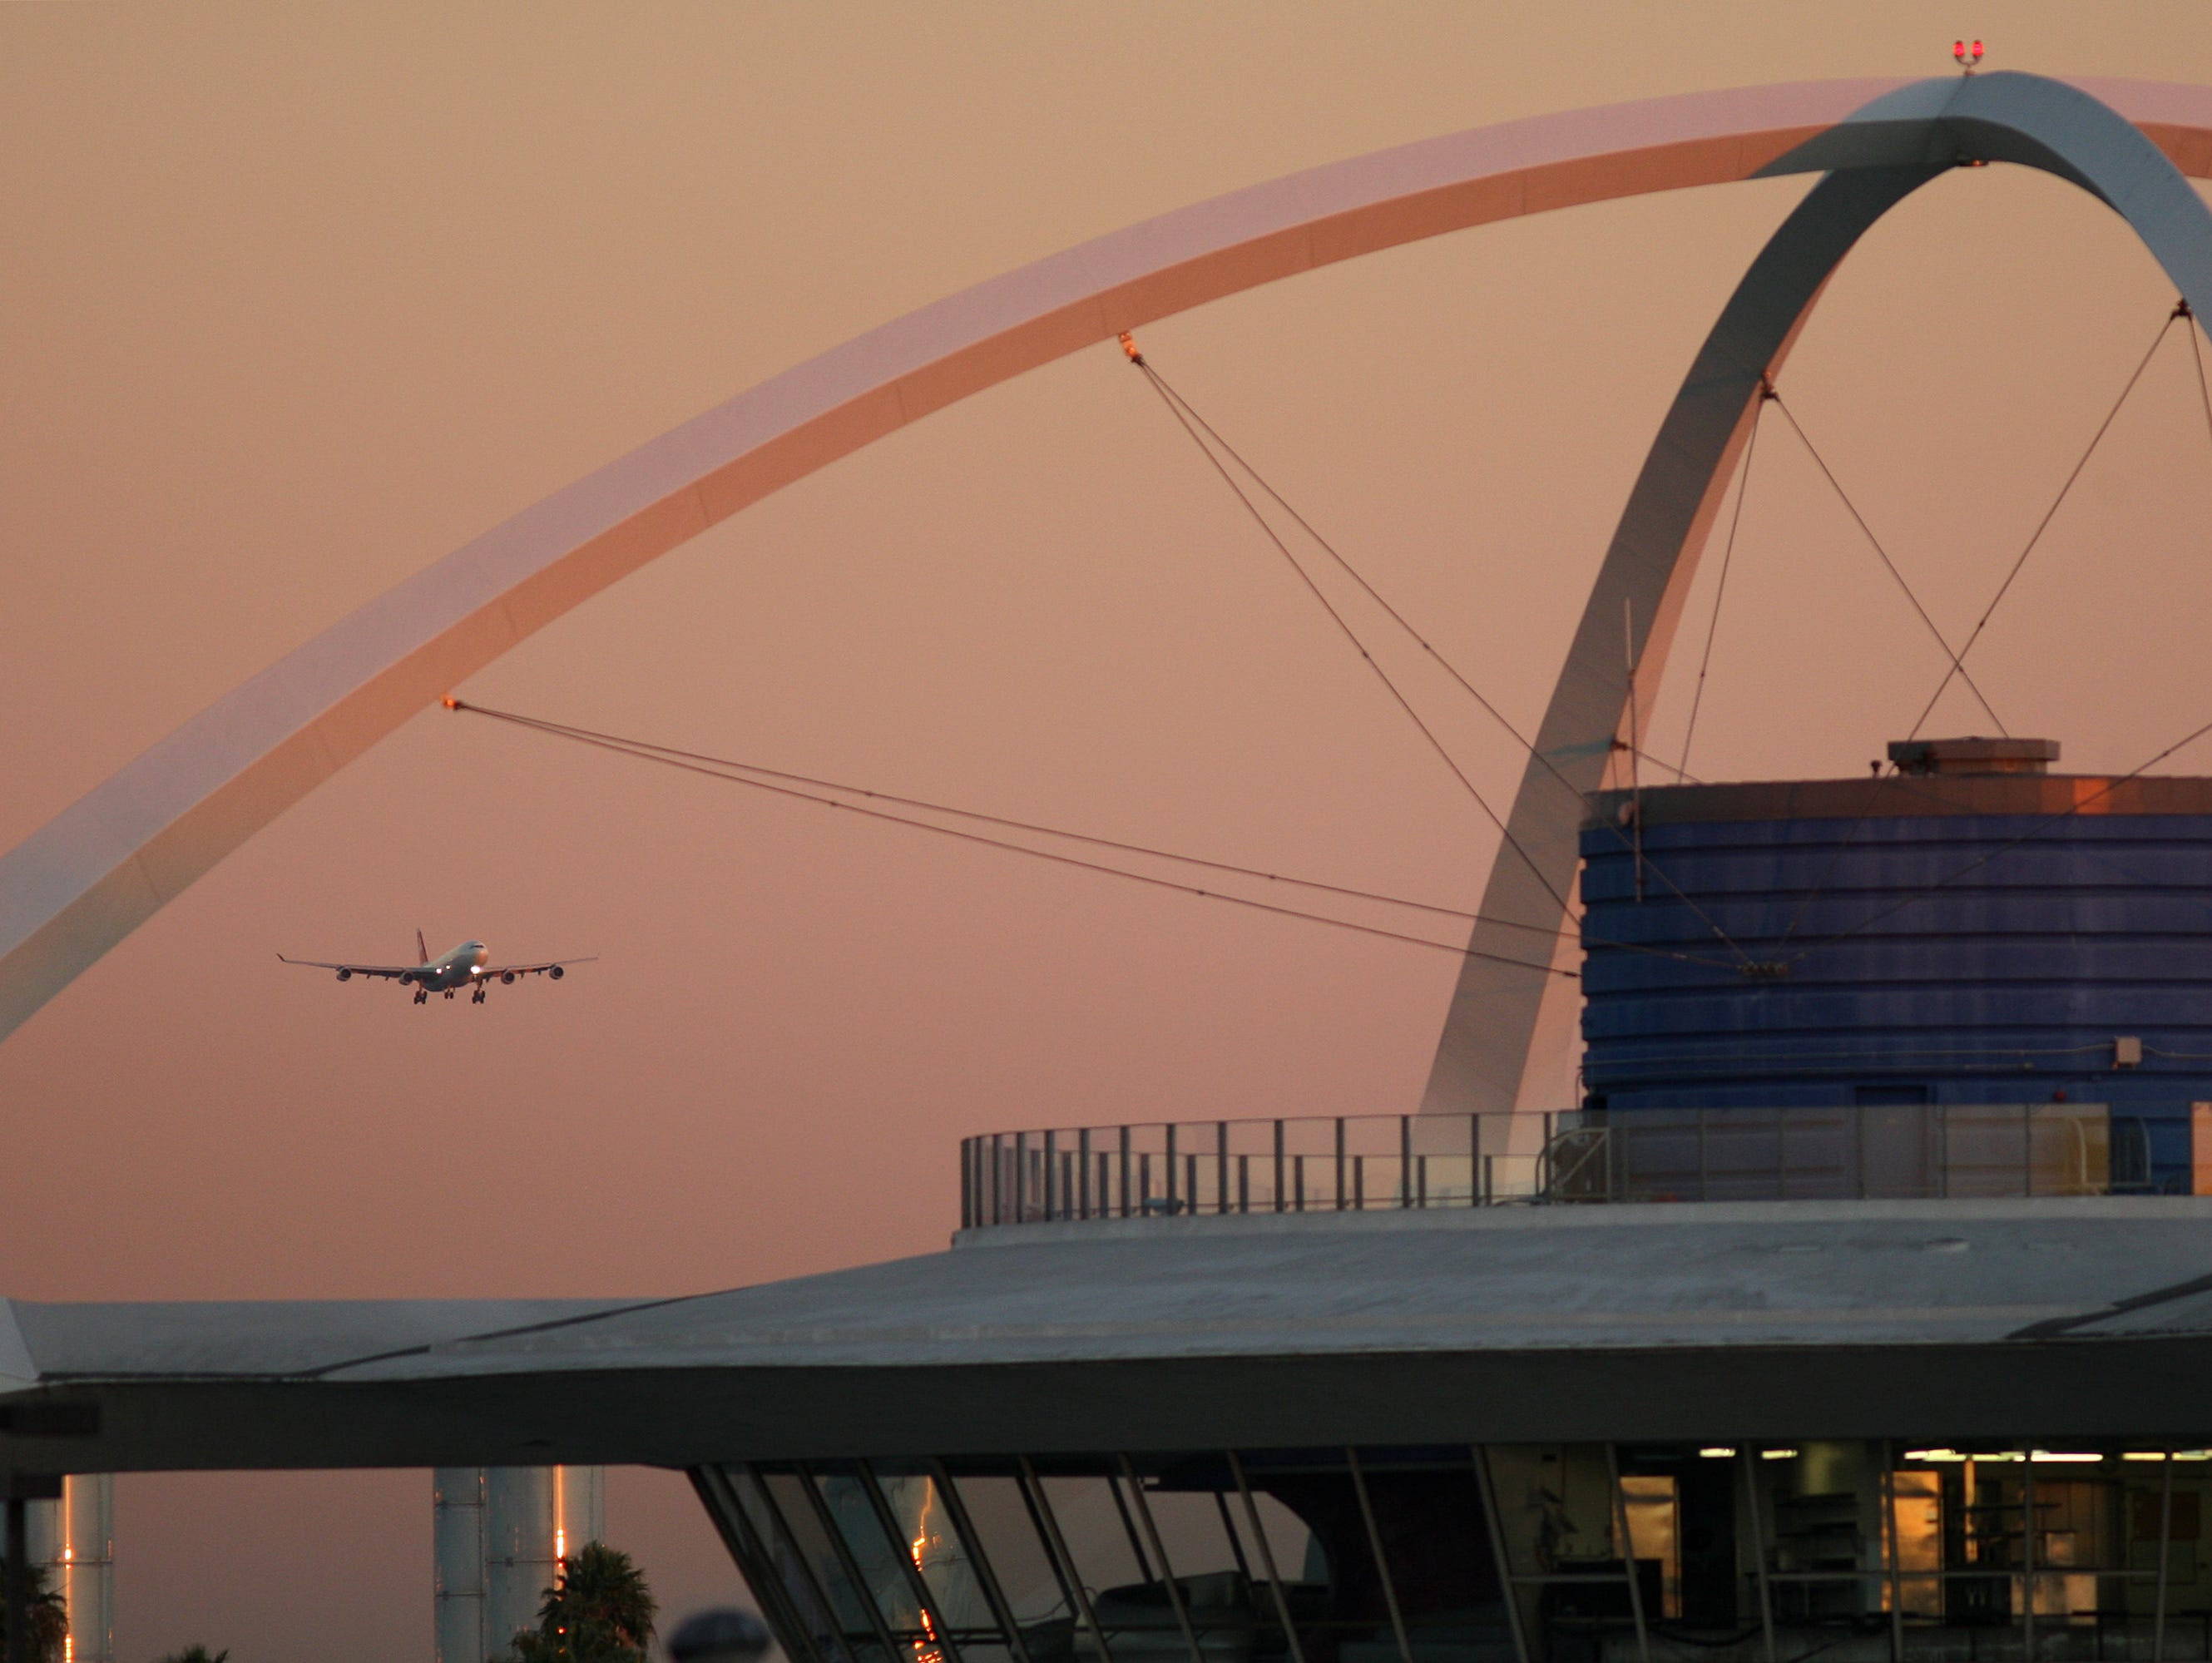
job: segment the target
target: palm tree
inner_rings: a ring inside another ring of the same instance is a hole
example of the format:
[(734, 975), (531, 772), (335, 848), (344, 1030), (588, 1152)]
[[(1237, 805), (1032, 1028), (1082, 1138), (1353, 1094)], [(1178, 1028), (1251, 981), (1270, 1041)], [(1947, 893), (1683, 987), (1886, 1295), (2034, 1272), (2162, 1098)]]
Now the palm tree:
[(517, 1633), (511, 1647), (514, 1663), (645, 1663), (658, 1608), (643, 1575), (626, 1554), (596, 1541), (586, 1545), (573, 1558), (562, 1560), (556, 1585), (546, 1590), (537, 1630)]
[[(27, 1603), (32, 1654), (42, 1663), (61, 1663), (69, 1631), (66, 1608), (62, 1595), (49, 1586), (48, 1571), (45, 1566), (27, 1566), (29, 1585)], [(4, 1645), (6, 1627), (5, 1602), (0, 1602), (0, 1645)]]

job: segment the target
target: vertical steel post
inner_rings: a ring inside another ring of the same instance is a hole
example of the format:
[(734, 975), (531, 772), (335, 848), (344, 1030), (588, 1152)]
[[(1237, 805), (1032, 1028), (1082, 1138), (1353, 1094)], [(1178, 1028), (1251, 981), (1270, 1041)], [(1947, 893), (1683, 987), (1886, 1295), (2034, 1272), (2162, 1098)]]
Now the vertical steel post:
[(1739, 1459), (1745, 1484), (1748, 1520), (1752, 1531), (1755, 1584), (1763, 1638), (1765, 1663), (1778, 1663), (1768, 1563), (1763, 1520), (1759, 1495), (1757, 1453), (1749, 1443), (1739, 1447)]
[(1218, 1166), (1217, 1179), (1217, 1214), (1229, 1213), (1229, 1191), (1230, 1140), (1228, 1122), (1216, 1121), (1216, 1141)]
[(754, 1593), (786, 1652), (797, 1663), (841, 1663), (823, 1658), (793, 1601), (775, 1554), (758, 1533), (737, 1495), (733, 1482), (725, 1469), (690, 1468), (687, 1474), (734, 1562)]
[(1240, 1455), (1234, 1448), (1225, 1451), (1273, 1595), (1273, 1599), (1284, 1629), (1291, 1663), (1305, 1663), (1304, 1653), (1277, 1568)]
[(960, 1663), (961, 1654), (952, 1637), (949, 1624), (923, 1574), (917, 1551), (904, 1537), (871, 1466), (865, 1460), (854, 1462), (854, 1473), (871, 1511), (883, 1531), (926, 1631), (933, 1636), (937, 1648), (946, 1663)]
[(1119, 1128), (1120, 1187), (1120, 1215), (1125, 1217), (1130, 1216), (1131, 1152), (1131, 1128), (1125, 1124)]
[(1189, 1654), (1189, 1663), (1203, 1663), (1201, 1649), (1188, 1610), (1139, 1478), (1127, 1453), (1117, 1457), (1136, 1514), (1152, 1552), (1160, 1566), (1163, 1586)]
[(1401, 1210), (1410, 1210), (1412, 1203), (1412, 1162), (1411, 1115), (1400, 1115), (1400, 1167), (1399, 1204)]
[(1273, 1145), (1274, 1174), (1273, 1192), (1273, 1211), (1281, 1212), (1285, 1210), (1285, 1173), (1284, 1121), (1279, 1117), (1273, 1121)]
[(849, 1545), (811, 1468), (802, 1464), (795, 1468), (799, 1486), (838, 1565), (883, 1648), (885, 1663), (898, 1663), (906, 1650), (896, 1642), (881, 1610), (881, 1602), (853, 1555)]
[(1048, 1130), (1042, 1133), (1042, 1211), (1044, 1220), (1055, 1218), (1056, 1132)]
[(1092, 1182), (1091, 1132), (1088, 1127), (1079, 1130), (1078, 1158), (1079, 1166), (1078, 1217), (1087, 1220), (1091, 1215), (1091, 1186)]
[(1101, 1658), (1111, 1663), (1111, 1646), (1099, 1622), (1079, 1566), (1069, 1551), (1056, 1518), (1028, 1455), (1018, 1457), (1021, 1484), (1033, 1519), (1044, 1535), (1046, 1545), (1056, 1565), (1064, 1566), (1063, 1587), (1071, 1600), (1072, 1612), (1091, 1631)]
[[(1501, 1512), (1496, 1500), (1485, 1446), (1469, 1446), (1502, 1597), (1507, 1614), (1509, 1628), (1518, 1663), (1533, 1663), (1523, 1626), (1516, 1581), (1503, 1533)], [(1771, 1654), (1767, 1663), (1775, 1663)]]
[(1017, 1132), (1014, 1138), (1014, 1166), (1013, 1194), (1014, 1222), (1020, 1223), (1026, 1221), (1027, 1161), (1026, 1133)]
[[(742, 1468), (742, 1478), (751, 1484), (764, 1525), (763, 1538), (771, 1543), (771, 1558), (782, 1567), (787, 1593), (795, 1582), (811, 1601), (823, 1627), (823, 1637), (835, 1639), (841, 1656), (828, 1662), (838, 1663), (863, 1657), (842, 1627), (833, 1592), (824, 1580), (826, 1568), (817, 1566), (810, 1558), (789, 1517), (763, 1474), (756, 1466)], [(856, 1596), (866, 1608), (872, 1625), (881, 1633), (881, 1624), (873, 1619), (872, 1605), (864, 1592)], [(744, 1493), (738, 1479), (732, 1478), (729, 1487), (743, 1508)], [(790, 1476), (802, 1490), (809, 1488), (803, 1476)], [(896, 1663), (888, 1654), (882, 1663)]]
[(1345, 1119), (1340, 1115), (1334, 1118), (1334, 1207), (1342, 1211), (1346, 1206), (1346, 1138)]
[(1890, 1623), (1891, 1653), (1893, 1663), (1903, 1663), (1905, 1654), (1899, 1558), (1899, 1531), (1896, 1511), (1895, 1457), (1893, 1442), (1885, 1440), (1881, 1446), (1883, 1462), (1880, 1489), (1883, 1509), (1883, 1546)]
[(2154, 1597), (2153, 1643), (2150, 1663), (2165, 1663), (2165, 1636), (2169, 1592), (2173, 1463), (2172, 1450), (2166, 1450), (2161, 1469), (2160, 1511), (2159, 1551)]
[(1347, 1446), (1345, 1454), (1371, 1551), (1385, 1596), (1391, 1626), (1401, 1663), (1415, 1663), (1374, 1508), (1356, 1448)]
[(1620, 1472), (1617, 1445), (1608, 1441), (1605, 1446), (1611, 1483), (1615, 1526), (1619, 1533), (1620, 1555), (1626, 1571), (1631, 1612), (1635, 1629), (1640, 1663), (1650, 1663), (1649, 1630)]
[(981, 1590), (1016, 1663), (1030, 1663), (1030, 1654), (1012, 1606), (995, 1573), (981, 1537), (976, 1530), (956, 1484), (942, 1462), (933, 1460), (928, 1463), (929, 1476), (966, 1551)]
[(1165, 1151), (1165, 1182), (1164, 1195), (1167, 1213), (1171, 1216), (1177, 1212), (1177, 1150), (1176, 1126), (1172, 1121), (1164, 1124)]

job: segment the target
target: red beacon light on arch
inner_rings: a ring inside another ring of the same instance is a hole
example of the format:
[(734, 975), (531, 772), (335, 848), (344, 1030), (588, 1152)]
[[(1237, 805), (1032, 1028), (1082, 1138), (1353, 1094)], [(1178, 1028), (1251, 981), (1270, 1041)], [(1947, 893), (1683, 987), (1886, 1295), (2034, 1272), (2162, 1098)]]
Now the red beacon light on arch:
[(1970, 42), (1961, 39), (1954, 42), (1954, 59), (1967, 74), (1972, 74), (1984, 56), (1984, 42), (1978, 39)]

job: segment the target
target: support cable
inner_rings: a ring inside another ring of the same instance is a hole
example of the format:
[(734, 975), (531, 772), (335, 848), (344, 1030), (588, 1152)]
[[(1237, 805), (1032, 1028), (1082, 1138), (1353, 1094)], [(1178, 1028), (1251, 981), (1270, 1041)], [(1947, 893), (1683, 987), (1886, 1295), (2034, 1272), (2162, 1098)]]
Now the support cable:
[(2063, 810), (2044, 816), (2030, 829), (1924, 887), (1894, 901), (1847, 928), (1808, 944), (1786, 962), (1794, 967), (1812, 953), (1858, 934), (1900, 911), (1948, 888), (1951, 884), (2084, 811), (2117, 790), (2212, 731), (2212, 722), (2206, 723), (2168, 746), (2129, 773), (2111, 778)]
[[(1124, 332), (1120, 340), (1125, 356), (1140, 371), (1178, 422), (1348, 640), (1495, 825), (1508, 845), (1566, 913), (1572, 913), (1569, 903), (1454, 760), (1263, 514), (1215, 451), (1229, 457), (1413, 640), (1454, 679), (1581, 807), (1589, 807), (1589, 797), (1565, 778), (1555, 763), (1486, 699), (1283, 495), (1172, 387)], [(1750, 956), (1711, 916), (1660, 868), (1650, 869), (1736, 958), (1736, 968), (1749, 974), (1757, 968)], [(1628, 846), (1620, 827), (1606, 822), (1613, 835)], [(1632, 743), (1624, 747), (1616, 738), (1615, 748), (1645, 756)], [(1653, 756), (1660, 767), (1672, 766)]]
[(1765, 405), (1775, 397), (1771, 382), (1762, 377), (1760, 394), (1739, 472), (1736, 495), (1702, 652), (1683, 742), (1680, 764), (1675, 770), (1679, 777), (1688, 779), (1686, 769), (1701, 706), (1739, 530), (1745, 507)]
[[(553, 737), (579, 740), (643, 760), (696, 765), (686, 769), (722, 777), (718, 771), (729, 770), (1005, 828), (1328, 894), (1402, 907), (1469, 922), (1486, 923), (1553, 940), (1570, 933), (1565, 927), (1547, 927), (1349, 886), (1304, 878), (1121, 840), (1116, 840), (787, 771), (475, 704), (455, 699), (447, 707), (456, 711), (489, 716)], [(1589, 937), (1586, 944), (1719, 968), (1732, 968), (1727, 962), (1648, 945)]]
[[(1917, 739), (1954, 676), (1964, 675), (1964, 663), (2015, 580), (2177, 320), (2191, 315), (2185, 299), (2170, 313), (2054, 498), (1911, 728), (1906, 742)], [(1826, 891), (1831, 877), (1864, 823), (1883, 786), (1884, 776), (1877, 769), (1858, 812), (1819, 877), (1800, 901), (1781, 938), (1784, 944), (1793, 939), (1808, 911)], [(2209, 431), (2212, 429), (2212, 393), (2205, 394)], [(2201, 357), (2198, 363), (2200, 391), (2204, 391)]]
[(1030, 856), (1034, 859), (1285, 917), (1328, 925), (1348, 931), (1568, 980), (1579, 980), (1577, 972), (1388, 929), (1202, 888), (1179, 882), (862, 805), (771, 781), (724, 771), (721, 768), (645, 748), (617, 737), (471, 703), (447, 695), (445, 707), (459, 713), (477, 714), (600, 750), (864, 817), (932, 832), (945, 837)]
[(2208, 435), (2212, 435), (2212, 386), (2208, 386), (2206, 368), (2203, 361), (2202, 331), (2193, 327), (2187, 331), (2192, 351), (2192, 355), (2200, 391), (2200, 398), (2207, 420)]
[(1789, 407), (1776, 389), (1771, 400), (1783, 415), (1915, 612), (1948, 659), (1955, 674), (1963, 681), (2002, 735), (2009, 736), (2003, 724), (1910, 585)]
[(1161, 400), (1322, 610), (1409, 720), (1500, 834), (1506, 843), (1565, 912), (1571, 910), (1566, 897), (1515, 836), (1499, 815), (1362, 640), (1206, 441), (1157, 372), (1139, 355), (1131, 351), (1131, 361), (1145, 374)]
[[(1249, 477), (1380, 610), (1521, 748), (1578, 801), (1587, 802), (1587, 794), (1567, 780), (1556, 765), (1432, 643), (1224, 437), (1142, 355), (1131, 360), (1146, 373), (1158, 390)], [(1705, 783), (1685, 769), (1647, 752), (1638, 752), (1643, 759), (1667, 769), (1685, 783)]]
[[(2174, 323), (2191, 315), (2185, 299), (2170, 313), (2043, 515), (1911, 730), (1907, 740), (1917, 739), (1954, 676), (1964, 676), (1964, 663), (2007, 594), (2166, 339)], [(2202, 385), (2203, 373), (2200, 361), (2199, 375)]]

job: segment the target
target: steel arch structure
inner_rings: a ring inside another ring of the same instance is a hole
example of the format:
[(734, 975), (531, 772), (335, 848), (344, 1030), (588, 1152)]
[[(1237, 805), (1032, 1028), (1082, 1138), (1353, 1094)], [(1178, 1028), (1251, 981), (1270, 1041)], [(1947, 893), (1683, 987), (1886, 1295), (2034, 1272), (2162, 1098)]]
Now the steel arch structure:
[[(1634, 678), (1654, 679), (1760, 374), (1780, 361), (1825, 276), (1862, 229), (1913, 185), (1962, 160), (2014, 161), (2054, 173), (2097, 194), (2126, 218), (2201, 315), (2212, 299), (2212, 217), (2182, 175), (2212, 179), (2212, 89), (2145, 82), (2066, 82), (2001, 73), (1960, 80), (1814, 82), (1650, 100), (1479, 128), (1291, 175), (1147, 221), (1019, 269), (877, 329), (742, 393), (527, 509), (343, 619), (171, 733), (0, 859), (0, 1037), (15, 1028), (167, 901), (348, 762), (538, 628), (643, 564), (783, 486), (934, 410), (1122, 331), (1314, 267), (1501, 219), (1669, 189), (1799, 173), (1828, 173), (1763, 254), (1700, 355), (1632, 494), (1547, 713), (1511, 822), (1540, 869), (1571, 878), (1580, 804), (1550, 773), (1596, 785), (1620, 725), (1628, 677), (1612, 629), (1627, 598), (1640, 634)], [(1498, 1107), (1517, 1090), (1541, 990), (1488, 980), (1471, 959), (1455, 994), (1429, 1092), (1432, 1107)], [(1557, 926), (1562, 912), (1528, 865), (1500, 858), (1484, 911)]]
[(1867, 228), (1912, 191), (1959, 164), (2004, 161), (2045, 170), (2091, 192), (2124, 217), (2203, 323), (2212, 293), (2212, 215), (2176, 163), (2204, 175), (2201, 147), (2160, 143), (2084, 88), (2028, 75), (2004, 74), (1919, 83), (1884, 96), (1763, 172), (1814, 165), (1831, 170), (1778, 228), (1748, 269), (1695, 358), (1644, 462), (1584, 610), (1508, 820), (1509, 841), (1492, 866), (1471, 944), (1487, 956), (1465, 959), (1423, 1102), (1431, 1110), (1526, 1107), (1534, 1036), (1565, 1014), (1553, 981), (1498, 962), (1527, 952), (1527, 926), (1559, 930), (1576, 871), (1583, 795), (1602, 784), (1632, 702), (1649, 709), (1707, 531), (1753, 421), (1763, 380), (1777, 375), (1826, 281)]

